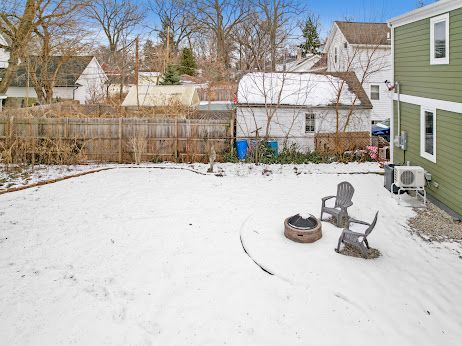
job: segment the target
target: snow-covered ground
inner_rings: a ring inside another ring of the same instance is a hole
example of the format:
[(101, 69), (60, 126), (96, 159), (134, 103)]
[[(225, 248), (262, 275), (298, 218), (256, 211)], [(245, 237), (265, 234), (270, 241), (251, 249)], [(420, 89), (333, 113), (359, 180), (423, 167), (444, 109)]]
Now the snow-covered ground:
[[(23, 186), (30, 185), (40, 182), (56, 179), (102, 168), (102, 165), (84, 165), (58, 166), (52, 166), (38, 165), (33, 167), (31, 166), (24, 168), (17, 166), (10, 166), (8, 170), (5, 165), (0, 165), (0, 191)], [(108, 167), (107, 165), (103, 167)]]
[[(374, 171), (375, 167), (368, 165), (342, 165), (293, 167), (271, 166), (262, 174), (264, 168), (245, 165), (220, 165), (223, 177), (201, 175), (187, 170), (206, 171), (206, 165), (160, 166), (171, 170), (144, 167), (140, 169), (119, 168), (0, 196), (0, 345), (288, 345), (459, 345), (462, 335), (462, 260), (454, 249), (444, 244), (430, 244), (407, 231), (406, 220), (414, 214), (411, 207), (398, 206), (383, 187), (383, 177), (375, 174), (339, 174), (335, 172)], [(369, 238), (371, 246), (379, 249), (383, 255), (374, 261), (347, 257), (334, 252), (341, 230), (323, 222), (323, 238), (314, 244), (295, 244), (283, 236), (283, 219), (298, 212), (319, 214), (321, 196), (335, 194), (336, 184), (344, 180), (351, 182), (356, 190), (351, 214), (357, 218), (371, 221), (376, 211), (380, 211), (378, 225)], [(275, 274), (266, 274), (253, 260)], [(250, 257), (242, 249), (241, 237)]]

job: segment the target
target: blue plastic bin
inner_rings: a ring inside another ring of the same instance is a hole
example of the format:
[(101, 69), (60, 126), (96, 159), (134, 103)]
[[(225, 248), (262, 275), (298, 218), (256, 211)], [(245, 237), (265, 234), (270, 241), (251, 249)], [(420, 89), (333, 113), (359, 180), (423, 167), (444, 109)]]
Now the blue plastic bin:
[(269, 148), (273, 153), (274, 157), (278, 157), (278, 142), (275, 140), (269, 140), (267, 143), (267, 144)]
[(236, 142), (236, 146), (237, 156), (238, 160), (245, 160), (247, 156), (248, 148), (248, 144), (247, 140), (243, 139), (244, 140), (237, 140)]

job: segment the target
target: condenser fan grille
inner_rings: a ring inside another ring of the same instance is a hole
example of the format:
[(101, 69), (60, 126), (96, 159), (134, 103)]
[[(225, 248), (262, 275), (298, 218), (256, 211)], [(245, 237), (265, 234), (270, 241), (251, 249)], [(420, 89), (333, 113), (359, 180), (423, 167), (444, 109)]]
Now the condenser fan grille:
[(413, 184), (415, 180), (415, 176), (414, 172), (410, 171), (403, 171), (401, 175), (401, 182), (406, 185), (411, 185)]

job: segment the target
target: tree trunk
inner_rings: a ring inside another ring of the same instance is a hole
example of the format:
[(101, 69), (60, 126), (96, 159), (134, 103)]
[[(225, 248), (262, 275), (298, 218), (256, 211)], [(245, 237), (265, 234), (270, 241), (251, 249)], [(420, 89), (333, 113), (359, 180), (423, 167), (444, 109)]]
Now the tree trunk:
[(30, 36), (34, 28), (34, 23), (37, 7), (36, 1), (31, 0), (27, 0), (25, 5), (23, 14), (20, 18), (19, 24), (17, 26), (14, 30), (14, 37), (9, 37), (11, 42), (9, 64), (1, 81), (0, 82), (0, 94), (5, 94), (13, 78), (16, 74), (20, 58), (21, 58)]

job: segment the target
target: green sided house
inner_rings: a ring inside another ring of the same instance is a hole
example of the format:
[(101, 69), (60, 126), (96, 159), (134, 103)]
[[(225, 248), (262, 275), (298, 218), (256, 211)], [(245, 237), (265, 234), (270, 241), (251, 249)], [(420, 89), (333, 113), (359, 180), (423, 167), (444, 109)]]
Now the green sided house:
[(397, 164), (410, 162), (412, 166), (420, 166), (430, 173), (427, 191), (430, 195), (460, 215), (462, 214), (462, 0), (442, 0), (392, 19), (388, 22), (392, 32), (392, 44), (394, 87), (394, 116), (392, 120), (392, 138), (396, 138), (392, 151), (392, 161)]

